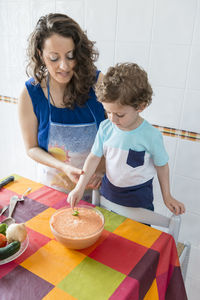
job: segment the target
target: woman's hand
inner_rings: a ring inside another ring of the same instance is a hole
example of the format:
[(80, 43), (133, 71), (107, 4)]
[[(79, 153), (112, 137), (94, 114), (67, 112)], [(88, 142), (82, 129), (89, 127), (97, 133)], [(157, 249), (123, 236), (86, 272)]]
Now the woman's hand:
[(62, 167), (60, 168), (61, 172), (56, 175), (57, 179), (55, 177), (55, 180), (54, 185), (58, 185), (58, 186), (62, 187), (67, 190), (71, 190), (74, 189), (78, 181), (80, 176), (83, 172), (81, 169), (62, 163)]
[[(63, 170), (67, 176), (62, 176), (62, 178), (63, 184), (65, 180), (65, 184), (66, 188), (70, 189), (74, 188), (78, 181), (81, 174), (83, 174), (83, 172), (82, 170), (72, 166), (68, 165), (66, 165)], [(86, 189), (97, 189), (100, 187), (102, 180), (102, 174), (98, 173), (94, 173), (86, 187)], [(71, 180), (71, 185), (70, 183)]]
[(77, 168), (70, 165), (65, 164), (63, 168), (63, 172), (67, 175), (72, 182), (77, 183), (81, 174), (83, 173), (82, 169)]

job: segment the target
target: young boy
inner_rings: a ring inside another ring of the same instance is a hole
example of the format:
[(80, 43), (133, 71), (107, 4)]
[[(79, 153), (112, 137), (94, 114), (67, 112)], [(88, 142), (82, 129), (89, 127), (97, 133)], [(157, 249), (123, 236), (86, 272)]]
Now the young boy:
[(90, 153), (85, 162), (83, 169), (83, 173), (80, 177), (75, 189), (70, 192), (67, 200), (71, 205), (73, 209), (82, 197), (87, 184), (104, 154), (106, 165), (106, 173), (103, 178), (100, 192), (107, 200), (123, 206), (132, 207), (141, 207), (153, 210), (153, 193), (152, 182), (155, 174), (157, 174), (161, 189), (164, 202), (170, 211), (177, 215), (185, 212), (185, 208), (183, 204), (172, 197), (170, 192), (169, 177), (168, 156), (164, 147), (162, 135), (159, 131), (142, 118), (139, 114), (151, 103), (152, 97), (152, 89), (148, 81), (147, 73), (136, 64), (132, 63), (123, 63), (110, 68), (104, 77), (102, 83), (97, 86), (96, 91), (98, 99), (103, 105), (108, 117), (105, 121), (101, 122), (96, 138)]

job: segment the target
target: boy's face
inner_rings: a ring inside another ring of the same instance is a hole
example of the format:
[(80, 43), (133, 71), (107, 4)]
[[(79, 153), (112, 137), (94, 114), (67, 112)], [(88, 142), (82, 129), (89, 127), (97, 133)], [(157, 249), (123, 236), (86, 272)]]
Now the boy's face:
[(138, 127), (140, 124), (141, 116), (140, 118), (139, 113), (143, 110), (137, 110), (133, 107), (128, 105), (122, 105), (117, 102), (112, 102), (108, 103), (104, 102), (102, 103), (104, 108), (107, 113), (109, 120), (114, 124), (120, 129), (125, 131), (129, 131), (134, 129)]

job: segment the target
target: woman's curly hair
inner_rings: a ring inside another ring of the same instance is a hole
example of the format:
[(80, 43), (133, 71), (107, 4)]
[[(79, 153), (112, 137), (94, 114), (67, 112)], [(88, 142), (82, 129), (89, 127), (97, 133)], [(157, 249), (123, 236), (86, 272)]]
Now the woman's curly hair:
[(147, 106), (151, 103), (153, 91), (148, 81), (148, 77), (146, 72), (136, 64), (132, 63), (121, 63), (109, 68), (107, 72), (104, 76), (103, 81), (96, 86), (95, 90), (99, 101), (108, 103), (116, 101), (122, 105), (128, 105), (134, 107), (135, 109), (139, 109), (141, 105)]
[(72, 38), (75, 45), (74, 53), (76, 62), (76, 64), (73, 70), (74, 74), (70, 82), (66, 86), (63, 102), (65, 107), (73, 108), (75, 104), (81, 106), (87, 101), (90, 88), (93, 86), (96, 80), (96, 67), (93, 63), (98, 59), (99, 53), (94, 47), (95, 43), (89, 40), (86, 34), (75, 21), (66, 15), (58, 13), (51, 13), (41, 17), (38, 22), (34, 30), (29, 37), (29, 44), (27, 49), (28, 63), (26, 70), (27, 76), (33, 76), (36, 84), (41, 82), (47, 75), (47, 70), (40, 55), (43, 51), (44, 44), (45, 40), (55, 34), (61, 35), (63, 37)]

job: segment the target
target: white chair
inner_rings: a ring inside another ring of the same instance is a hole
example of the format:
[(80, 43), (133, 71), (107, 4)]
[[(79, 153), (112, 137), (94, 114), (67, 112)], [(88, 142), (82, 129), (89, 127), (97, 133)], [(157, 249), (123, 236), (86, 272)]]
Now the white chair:
[(166, 228), (168, 233), (173, 236), (177, 246), (177, 250), (179, 258), (183, 279), (185, 282), (189, 258), (191, 246), (189, 242), (182, 243), (178, 242), (178, 238), (181, 224), (181, 216), (172, 215), (170, 218), (147, 209), (141, 208), (130, 208), (116, 204), (107, 200), (102, 196), (100, 195), (98, 190), (93, 190), (92, 199), (92, 203), (97, 206), (100, 206), (106, 209), (139, 222), (152, 225)]

